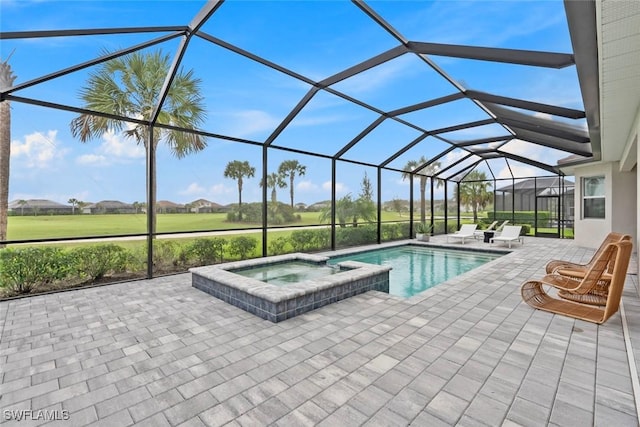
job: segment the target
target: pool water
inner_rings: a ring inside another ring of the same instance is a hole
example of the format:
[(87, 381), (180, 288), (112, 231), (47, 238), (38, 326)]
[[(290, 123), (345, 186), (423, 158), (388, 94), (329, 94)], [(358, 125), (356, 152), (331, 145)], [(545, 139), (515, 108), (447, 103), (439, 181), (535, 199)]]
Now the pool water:
[(396, 296), (407, 297), (413, 296), (447, 280), (471, 270), (481, 265), (500, 257), (500, 254), (458, 250), (451, 250), (413, 246), (401, 246), (345, 255), (331, 258), (327, 263), (332, 264), (349, 260), (381, 265), (388, 265), (394, 268), (390, 271), (389, 284), (389, 293)]
[(274, 285), (285, 285), (299, 282), (324, 276), (331, 274), (340, 273), (339, 269), (331, 266), (300, 261), (291, 261), (282, 263), (273, 264), (239, 270), (230, 270), (237, 274)]

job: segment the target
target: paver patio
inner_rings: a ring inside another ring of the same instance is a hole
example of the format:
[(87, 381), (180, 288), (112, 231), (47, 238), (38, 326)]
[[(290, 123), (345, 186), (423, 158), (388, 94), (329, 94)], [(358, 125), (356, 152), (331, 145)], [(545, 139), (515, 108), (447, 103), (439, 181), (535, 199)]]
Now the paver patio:
[[(510, 254), (407, 300), (376, 292), (359, 295), (274, 325), (191, 287), (190, 274), (179, 275), (1, 302), (2, 331), (0, 348), (2, 424), (7, 425), (140, 425), (157, 426), (247, 425), (400, 426), (479, 425), (638, 426), (638, 421), (620, 311), (602, 326), (537, 311), (522, 303), (518, 287), (524, 280), (540, 277), (549, 258), (586, 261), (594, 251), (576, 246), (572, 240), (527, 238), (524, 246), (515, 244)], [(634, 256), (622, 301), (637, 365), (640, 350), (640, 300), (638, 296), (637, 261)], [(69, 420), (50, 422), (43, 420), (9, 421), (6, 410), (68, 410)], [(479, 240), (463, 246), (490, 247)], [(445, 243), (445, 236), (436, 236), (431, 243)]]

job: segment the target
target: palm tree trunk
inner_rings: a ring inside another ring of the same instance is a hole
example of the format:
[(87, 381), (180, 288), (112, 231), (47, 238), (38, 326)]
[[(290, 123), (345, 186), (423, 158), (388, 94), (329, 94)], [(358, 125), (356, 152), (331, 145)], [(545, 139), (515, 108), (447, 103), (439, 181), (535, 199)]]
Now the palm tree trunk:
[[(7, 100), (0, 103), (0, 241), (7, 239), (8, 213), (9, 180), (10, 172), (10, 147), (11, 139), (10, 132), (11, 122), (10, 104)], [(4, 247), (4, 244), (0, 244), (0, 247)]]
[(241, 195), (242, 191), (242, 178), (239, 178), (238, 181), (239, 204), (238, 209), (238, 218), (241, 223), (242, 220), (242, 199)]
[(294, 178), (293, 171), (292, 174), (290, 176), (290, 204), (291, 208), (293, 208), (294, 196)]

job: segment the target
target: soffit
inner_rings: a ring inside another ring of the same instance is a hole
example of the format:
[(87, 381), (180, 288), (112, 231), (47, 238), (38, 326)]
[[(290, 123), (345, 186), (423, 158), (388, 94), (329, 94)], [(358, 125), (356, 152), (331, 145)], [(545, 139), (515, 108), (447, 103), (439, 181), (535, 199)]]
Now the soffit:
[(640, 1), (634, 0), (626, 1), (600, 1), (599, 6), (601, 23), (600, 28), (601, 107), (602, 123), (601, 133), (602, 137), (602, 159), (606, 161), (615, 161), (620, 160), (630, 134), (632, 124), (640, 107)]

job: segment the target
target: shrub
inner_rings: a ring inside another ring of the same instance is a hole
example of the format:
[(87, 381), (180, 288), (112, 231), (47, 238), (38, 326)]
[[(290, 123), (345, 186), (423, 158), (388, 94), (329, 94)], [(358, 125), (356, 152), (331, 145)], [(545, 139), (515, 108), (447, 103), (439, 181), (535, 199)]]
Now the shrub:
[(28, 293), (37, 288), (66, 278), (71, 273), (67, 255), (60, 248), (46, 247), (29, 247), (17, 249), (4, 249), (0, 251), (0, 283), (15, 292), (20, 293)]
[(340, 228), (336, 230), (336, 244), (339, 246), (353, 246), (373, 243), (377, 242), (377, 226), (370, 224), (354, 227)]
[(520, 234), (521, 235), (528, 235), (531, 231), (531, 225), (527, 224), (516, 224), (519, 225), (522, 227)]
[(317, 229), (312, 231), (313, 235), (312, 237), (313, 249), (326, 249), (330, 247), (331, 243), (331, 234), (330, 229)]
[(185, 247), (181, 254), (181, 258), (186, 258), (183, 264), (188, 264), (188, 260), (194, 259), (195, 263), (198, 265), (204, 265), (213, 264), (217, 261), (222, 262), (223, 258), (224, 248), (228, 242), (224, 238), (216, 237), (214, 238), (204, 238), (195, 240)]
[(409, 222), (399, 223), (381, 224), (381, 240), (386, 241), (409, 238)]
[(278, 255), (286, 253), (285, 246), (289, 243), (289, 239), (283, 236), (281, 236), (269, 242), (269, 255)]
[(70, 251), (69, 256), (70, 261), (72, 261), (75, 275), (86, 281), (92, 281), (100, 279), (109, 273), (113, 274), (125, 272), (129, 261), (130, 255), (123, 247), (113, 244), (89, 246), (76, 248)]
[(313, 247), (315, 235), (313, 230), (304, 229), (302, 230), (296, 230), (292, 232), (290, 238), (291, 242), (294, 252), (302, 252), (310, 249)]
[(157, 240), (153, 242), (153, 265), (155, 270), (162, 271), (174, 271), (179, 264), (179, 258), (180, 247), (178, 243), (171, 240)]
[(250, 253), (254, 252), (258, 241), (254, 238), (246, 236), (237, 236), (239, 237), (232, 238), (229, 244), (228, 248), (230, 255), (237, 256), (241, 259), (247, 259)]

